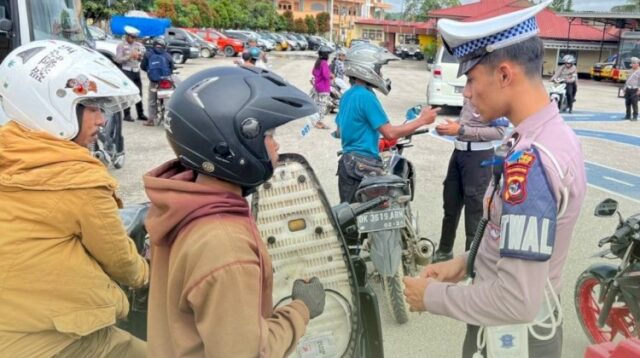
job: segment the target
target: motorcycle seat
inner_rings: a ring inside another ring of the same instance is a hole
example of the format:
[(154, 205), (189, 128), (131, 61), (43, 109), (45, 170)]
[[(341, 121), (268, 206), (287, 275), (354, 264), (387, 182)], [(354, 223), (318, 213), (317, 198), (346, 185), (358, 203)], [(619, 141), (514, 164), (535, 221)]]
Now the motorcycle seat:
[(373, 186), (381, 185), (392, 186), (402, 186), (406, 185), (406, 180), (398, 176), (394, 175), (384, 175), (380, 176), (374, 176), (366, 177), (360, 182), (359, 189), (368, 187)]
[(130, 237), (135, 238), (145, 231), (144, 224), (145, 219), (151, 203), (146, 203), (142, 204), (139, 204), (128, 206), (118, 210), (123, 224), (127, 232)]

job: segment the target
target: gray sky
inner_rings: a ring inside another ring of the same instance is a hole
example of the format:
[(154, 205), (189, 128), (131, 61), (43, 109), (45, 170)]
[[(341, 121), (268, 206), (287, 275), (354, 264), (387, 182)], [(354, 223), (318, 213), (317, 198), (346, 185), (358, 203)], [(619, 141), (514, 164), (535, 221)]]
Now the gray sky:
[[(605, 11), (611, 9), (611, 7), (627, 3), (627, 0), (573, 0), (573, 4), (574, 10), (581, 11)], [(390, 11), (395, 12), (400, 11), (402, 7), (403, 0), (385, 0), (395, 7)], [(461, 3), (464, 4), (477, 1), (478, 0), (460, 0)]]

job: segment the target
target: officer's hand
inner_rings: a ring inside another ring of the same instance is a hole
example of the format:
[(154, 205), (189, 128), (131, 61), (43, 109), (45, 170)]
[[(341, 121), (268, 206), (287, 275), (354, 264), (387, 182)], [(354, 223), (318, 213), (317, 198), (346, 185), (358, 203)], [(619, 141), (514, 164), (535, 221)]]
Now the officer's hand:
[(435, 121), (437, 114), (437, 113), (442, 109), (437, 107), (435, 108), (429, 107), (431, 106), (427, 106), (422, 109), (422, 110), (418, 118), (417, 117), (417, 121), (420, 121), (423, 125), (427, 125), (431, 124)]
[(310, 314), (310, 318), (312, 319), (323, 313), (325, 302), (325, 293), (324, 288), (320, 281), (317, 277), (313, 277), (309, 281), (305, 282), (304, 280), (299, 279), (294, 282), (292, 296), (292, 300), (300, 300), (304, 302), (308, 309)]
[(419, 276), (424, 279), (431, 278), (441, 282), (449, 282), (456, 283), (464, 279), (466, 272), (466, 261), (464, 256), (458, 256), (450, 260), (443, 262), (427, 265)]
[(411, 312), (419, 312), (426, 311), (424, 304), (424, 293), (431, 279), (408, 277), (408, 276), (403, 278), (405, 288), (404, 292), (405, 298), (410, 307), (409, 308)]
[(460, 124), (455, 121), (454, 121), (447, 119), (446, 122), (448, 123), (444, 123), (437, 126), (436, 129), (439, 135), (457, 136), (460, 129)]

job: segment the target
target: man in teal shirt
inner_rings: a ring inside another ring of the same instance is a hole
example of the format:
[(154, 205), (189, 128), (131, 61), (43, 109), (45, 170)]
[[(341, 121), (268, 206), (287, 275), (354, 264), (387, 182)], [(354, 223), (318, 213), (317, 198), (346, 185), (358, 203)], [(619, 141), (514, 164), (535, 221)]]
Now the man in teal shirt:
[(392, 140), (406, 136), (423, 126), (434, 122), (439, 108), (433, 109), (429, 107), (425, 108), (417, 119), (397, 126), (391, 125), (387, 116), (380, 102), (373, 91), (373, 87), (387, 96), (390, 90), (390, 81), (383, 78), (380, 70), (382, 66), (397, 58), (385, 49), (373, 45), (363, 44), (351, 48), (347, 54), (345, 64), (345, 74), (349, 77), (352, 87), (343, 96), (340, 103), (340, 110), (336, 118), (336, 122), (341, 139), (343, 154), (338, 165), (340, 202), (353, 202), (356, 191), (364, 176), (380, 174), (382, 170), (382, 162), (379, 155), (378, 142), (381, 134), (385, 139)]

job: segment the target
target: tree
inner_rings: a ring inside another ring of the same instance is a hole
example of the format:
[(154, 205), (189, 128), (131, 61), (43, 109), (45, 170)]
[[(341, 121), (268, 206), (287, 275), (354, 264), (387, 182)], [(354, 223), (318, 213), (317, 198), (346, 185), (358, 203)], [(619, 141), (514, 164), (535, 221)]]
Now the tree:
[(573, 1), (571, 0), (567, 0), (566, 3), (564, 10), (566, 12), (572, 12), (573, 10)]
[(304, 19), (299, 18), (294, 21), (294, 29), (293, 27), (294, 32), (299, 33), (307, 33), (308, 29), (307, 25)]
[(428, 12), (439, 9), (444, 8), (459, 6), (460, 4), (459, 0), (405, 0), (405, 8), (403, 14), (403, 19), (411, 21), (424, 21), (428, 19)]
[(564, 6), (565, 0), (553, 0), (552, 4), (550, 6), (551, 9), (557, 12), (561, 12), (564, 11)]
[(640, 12), (640, 0), (627, 0), (627, 4), (625, 5), (621, 5), (612, 7), (611, 11), (614, 12)]
[(307, 33), (312, 35), (317, 33), (317, 29), (316, 22), (315, 18), (311, 15), (306, 15), (305, 18), (305, 22), (307, 26)]
[(316, 20), (317, 32), (323, 34), (329, 32), (330, 28), (330, 14), (326, 12), (322, 12), (316, 15)]
[(278, 24), (279, 18), (275, 5), (270, 1), (257, 1), (249, 3), (249, 10), (253, 21), (249, 24), (249, 28), (266, 29), (272, 30), (276, 28)]
[(286, 31), (292, 31), (294, 27), (294, 21), (293, 14), (290, 10), (286, 10), (283, 14), (283, 16), (286, 22)]
[(155, 0), (154, 7), (156, 16), (161, 17), (168, 18), (172, 20), (172, 21), (177, 18), (177, 14), (175, 5), (173, 0)]

